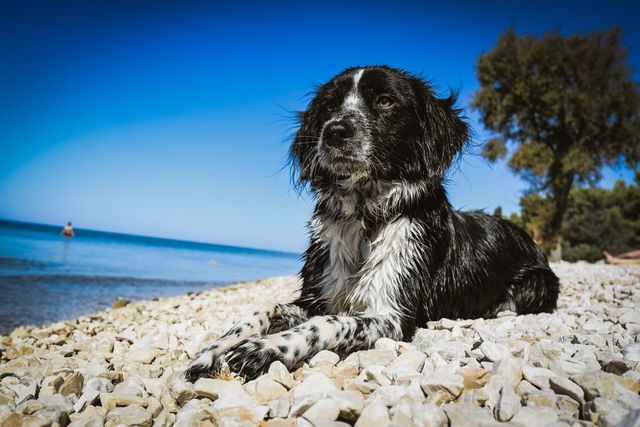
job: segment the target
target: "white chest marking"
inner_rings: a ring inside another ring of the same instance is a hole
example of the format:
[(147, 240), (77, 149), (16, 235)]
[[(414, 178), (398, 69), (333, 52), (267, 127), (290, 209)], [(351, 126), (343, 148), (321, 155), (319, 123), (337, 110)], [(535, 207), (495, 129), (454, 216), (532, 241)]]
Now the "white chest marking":
[(418, 249), (416, 245), (416, 240), (413, 238), (417, 225), (407, 218), (400, 218), (382, 228), (371, 244), (371, 252), (361, 270), (361, 274), (358, 281), (350, 292), (347, 301), (348, 305), (354, 309), (368, 314), (402, 316), (402, 307), (398, 306), (398, 296), (402, 291), (402, 278), (413, 269)]
[(401, 308), (396, 306), (394, 296), (401, 292), (400, 288), (402, 275), (412, 264), (416, 249), (412, 237), (415, 225), (408, 219), (400, 218), (380, 229), (378, 233), (373, 235), (370, 242), (361, 236), (362, 228), (360, 222), (330, 223), (313, 220), (312, 229), (318, 239), (323, 242), (329, 253), (329, 261), (325, 267), (322, 284), (322, 296), (333, 312), (340, 313), (362, 313), (399, 315)]
[(345, 299), (339, 295), (343, 293), (345, 283), (350, 276), (354, 274), (361, 262), (361, 239), (360, 234), (362, 229), (360, 223), (355, 221), (337, 223), (315, 219), (312, 222), (312, 231), (317, 239), (322, 242), (329, 254), (329, 260), (324, 269), (322, 285), (322, 296), (327, 302)]

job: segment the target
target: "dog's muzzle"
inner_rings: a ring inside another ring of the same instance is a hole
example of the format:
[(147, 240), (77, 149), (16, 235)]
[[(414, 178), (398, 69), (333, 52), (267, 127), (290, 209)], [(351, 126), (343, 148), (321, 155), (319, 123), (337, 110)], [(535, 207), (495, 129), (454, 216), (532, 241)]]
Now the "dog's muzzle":
[(337, 121), (333, 121), (326, 126), (323, 133), (323, 143), (329, 147), (339, 149), (343, 147), (347, 141), (355, 136), (355, 127), (350, 119), (344, 118)]

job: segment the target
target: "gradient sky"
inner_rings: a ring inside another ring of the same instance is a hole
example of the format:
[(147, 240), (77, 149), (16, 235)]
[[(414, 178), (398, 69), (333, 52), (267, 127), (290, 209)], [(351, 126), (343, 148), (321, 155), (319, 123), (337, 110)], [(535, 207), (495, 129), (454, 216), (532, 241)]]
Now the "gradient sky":
[[(581, 32), (621, 25), (637, 80), (640, 61), (640, 15), (634, 2), (505, 2), (400, 2), (324, 3), (315, 6), (302, 2), (235, 3), (222, 7), (213, 2), (41, 1), (2, 1), (0, 9), (0, 218), (58, 224), (71, 220), (79, 227), (244, 246), (301, 251), (306, 241), (304, 226), (312, 207), (311, 199), (298, 196), (290, 187), (286, 165), (292, 111), (305, 108), (308, 90), (350, 65), (388, 64), (430, 77), (444, 93), (450, 87), (461, 90), (460, 105), (466, 107), (477, 85), (474, 66), (477, 56), (493, 47), (499, 34), (513, 23), (517, 31), (538, 34), (558, 28), (564, 33)], [(500, 164), (491, 167), (478, 157), (467, 156), (447, 188), (455, 208), (492, 210), (500, 204), (506, 214), (518, 209), (518, 201), (526, 185)], [(606, 170), (602, 185), (608, 187), (621, 178), (631, 182), (632, 174), (627, 169)], [(473, 112), (466, 111), (480, 142), (487, 137)]]

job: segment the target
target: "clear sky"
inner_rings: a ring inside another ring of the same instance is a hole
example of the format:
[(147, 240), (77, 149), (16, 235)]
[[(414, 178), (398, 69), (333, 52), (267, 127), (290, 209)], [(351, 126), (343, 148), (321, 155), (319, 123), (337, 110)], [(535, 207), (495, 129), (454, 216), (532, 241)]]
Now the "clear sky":
[[(218, 243), (296, 251), (305, 248), (305, 223), (313, 207), (310, 198), (300, 198), (290, 187), (286, 160), (292, 123), (290, 111), (304, 109), (310, 89), (351, 65), (386, 64), (418, 73), (433, 80), (444, 93), (450, 87), (461, 90), (460, 105), (466, 107), (478, 85), (473, 64), (478, 56), (492, 47), (498, 36), (512, 23), (518, 32), (538, 33), (559, 28), (564, 34), (621, 25), (637, 80), (640, 61), (640, 16), (636, 2), (489, 1), (475, 2), (322, 2), (312, 6), (309, 2), (226, 3), (177, 1), (39, 1), (2, 1), (0, 12), (0, 218), (59, 224), (71, 220), (79, 227)], [(492, 210), (500, 204), (506, 214), (518, 209), (518, 201), (526, 185), (500, 164), (490, 167), (478, 157), (469, 156), (452, 176), (448, 191), (455, 207)], [(602, 185), (609, 187), (618, 179), (632, 180), (628, 169), (606, 170)], [(466, 111), (480, 142), (487, 136), (471, 111)]]

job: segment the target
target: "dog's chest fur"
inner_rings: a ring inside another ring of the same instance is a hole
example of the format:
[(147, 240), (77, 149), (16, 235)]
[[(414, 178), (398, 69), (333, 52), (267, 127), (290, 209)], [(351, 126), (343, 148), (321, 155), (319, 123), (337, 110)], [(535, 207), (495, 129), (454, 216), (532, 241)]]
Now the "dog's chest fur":
[(330, 312), (337, 314), (390, 313), (398, 310), (393, 301), (393, 296), (398, 292), (399, 280), (408, 261), (407, 257), (413, 252), (410, 239), (412, 224), (407, 218), (397, 218), (381, 226), (376, 230), (367, 230), (360, 221), (353, 219), (349, 220), (321, 219), (316, 216), (310, 225), (314, 237), (328, 253), (328, 260), (325, 264), (320, 285), (322, 298)]

